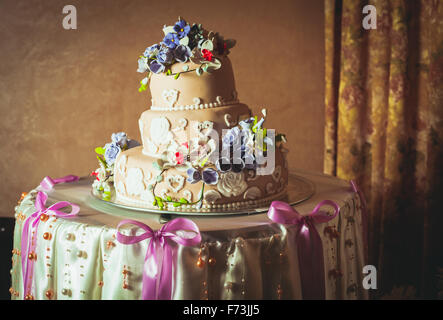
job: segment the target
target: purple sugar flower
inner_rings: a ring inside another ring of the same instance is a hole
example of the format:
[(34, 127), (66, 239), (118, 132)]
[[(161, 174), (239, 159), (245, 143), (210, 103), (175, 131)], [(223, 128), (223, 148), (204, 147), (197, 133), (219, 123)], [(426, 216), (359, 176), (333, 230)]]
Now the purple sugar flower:
[(160, 49), (160, 45), (159, 44), (155, 44), (147, 48), (146, 49), (143, 55), (148, 58), (152, 55), (155, 51)]
[(188, 176), (187, 181), (193, 184), (198, 182), (202, 179), (204, 183), (211, 185), (215, 185), (218, 181), (218, 176), (219, 178), (217, 171), (214, 170), (210, 168), (205, 169), (201, 174), (199, 170), (193, 168), (189, 168), (187, 171)]
[(154, 60), (149, 64), (149, 68), (152, 72), (157, 74), (163, 72), (165, 70), (165, 66), (157, 61), (158, 60)]
[(203, 182), (204, 182), (207, 184), (212, 185), (217, 184), (218, 180), (218, 172), (214, 170), (209, 168), (204, 170), (203, 169), (202, 178)]
[(168, 48), (162, 48), (158, 53), (157, 57), (157, 61), (162, 64), (168, 64), (172, 63), (174, 56), (174, 51)]
[(180, 20), (173, 26), (174, 31), (176, 31), (180, 39), (185, 37), (186, 36), (187, 36), (191, 29), (191, 27), (187, 24), (185, 20)]
[(174, 51), (174, 56), (177, 61), (181, 62), (185, 62), (191, 57), (192, 53), (189, 47), (184, 45), (180, 45), (176, 47)]
[(201, 175), (199, 171), (193, 168), (189, 168), (187, 171), (188, 176), (187, 181), (191, 183), (192, 184), (196, 183), (202, 179)]
[(112, 165), (115, 161), (121, 150), (120, 146), (117, 143), (113, 142), (105, 145), (105, 152), (104, 156), (107, 164), (110, 165)]
[(169, 33), (164, 37), (163, 42), (166, 46), (172, 49), (179, 45), (180, 40), (177, 34), (172, 32), (170, 33)]

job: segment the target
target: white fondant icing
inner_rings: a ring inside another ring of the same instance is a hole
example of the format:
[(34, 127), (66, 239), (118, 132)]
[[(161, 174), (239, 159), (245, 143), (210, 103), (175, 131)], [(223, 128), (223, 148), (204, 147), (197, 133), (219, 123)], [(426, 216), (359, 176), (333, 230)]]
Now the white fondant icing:
[(174, 89), (169, 89), (171, 90), (163, 90), (162, 95), (163, 100), (168, 104), (168, 106), (172, 108), (177, 101), (179, 93), (179, 91)]
[(142, 144), (145, 145), (146, 145), (146, 142), (144, 130), (144, 125), (142, 120), (140, 118), (138, 121), (139, 126), (140, 134), (142, 140)]
[(152, 119), (150, 127), (150, 137), (153, 143), (157, 146), (162, 145), (160, 144), (165, 144), (168, 142), (172, 139), (172, 134), (170, 131), (170, 124), (169, 120), (165, 117), (158, 117), (160, 118), (156, 118)]
[(116, 168), (118, 172), (118, 173), (124, 177), (126, 174), (126, 170), (127, 156), (123, 154), (119, 159), (118, 163), (116, 164)]
[(220, 96), (218, 96), (217, 95), (216, 100), (219, 105), (223, 105), (224, 103), (224, 98)]
[(122, 194), (122, 195), (126, 193), (126, 189), (125, 184), (121, 181), (120, 180), (116, 187), (116, 191), (121, 194)]
[(231, 171), (224, 173), (219, 174), (219, 180), (217, 184), (217, 188), (223, 196), (228, 197), (237, 196), (244, 192), (247, 188), (247, 184), (244, 179), (244, 175), (243, 172), (237, 173)]
[(126, 190), (128, 195), (137, 196), (138, 196), (145, 190), (145, 186), (143, 182), (143, 171), (139, 168), (130, 168), (127, 170), (126, 185)]
[(170, 191), (166, 188), (165, 188), (160, 191), (160, 195), (162, 198), (166, 198), (167, 197), (167, 193)]
[(225, 122), (228, 128), (232, 127), (232, 126), (236, 125), (237, 122), (236, 121), (232, 121), (231, 122), (232, 118), (231, 114), (225, 114), (224, 117)]
[(141, 200), (146, 201), (150, 203), (154, 202), (155, 198), (152, 189), (150, 191), (149, 188), (147, 188), (141, 193), (140, 198)]
[(192, 202), (193, 195), (191, 191), (189, 190), (184, 190), (183, 192), (183, 196), (188, 202)]
[(188, 123), (187, 119), (183, 118), (182, 118), (178, 120), (178, 126), (173, 129), (172, 130), (172, 131), (177, 132), (177, 131), (184, 130), (186, 127)]
[(175, 176), (169, 175), (168, 177), (167, 175), (166, 181), (168, 184), (168, 185), (172, 190), (175, 193), (179, 192), (183, 187), (184, 185), (185, 179), (186, 178), (180, 175), (173, 175)]

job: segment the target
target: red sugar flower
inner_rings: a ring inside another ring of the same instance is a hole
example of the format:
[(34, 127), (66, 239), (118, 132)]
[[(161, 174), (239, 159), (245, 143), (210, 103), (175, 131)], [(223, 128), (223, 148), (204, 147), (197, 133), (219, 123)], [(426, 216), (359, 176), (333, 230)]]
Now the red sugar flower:
[(182, 153), (178, 152), (176, 152), (175, 155), (177, 163), (178, 164), (182, 164), (184, 162), (184, 158)]
[(204, 59), (208, 61), (212, 61), (213, 54), (212, 53), (212, 52), (206, 49), (203, 49), (202, 52)]
[(91, 176), (95, 176), (98, 181), (100, 181), (98, 177), (98, 173), (94, 171), (94, 172), (91, 173)]

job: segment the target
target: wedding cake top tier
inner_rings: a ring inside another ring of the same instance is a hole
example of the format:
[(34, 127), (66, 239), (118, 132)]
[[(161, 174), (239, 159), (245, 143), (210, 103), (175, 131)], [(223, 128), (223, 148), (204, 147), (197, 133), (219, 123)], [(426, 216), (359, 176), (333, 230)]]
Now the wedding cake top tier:
[[(223, 56), (218, 59), (222, 63), (220, 68), (211, 72), (203, 72), (199, 76), (195, 71), (201, 66), (192, 62), (180, 63), (171, 66), (171, 75), (163, 74), (152, 74), (150, 81), (150, 88), (152, 100), (151, 110), (177, 111), (206, 109), (238, 103), (237, 94), (232, 67), (228, 57)], [(176, 80), (174, 76), (180, 73), (180, 75)], [(183, 70), (189, 70), (184, 73)]]
[(235, 41), (230, 39), (226, 40), (217, 33), (203, 29), (201, 25), (194, 24), (190, 25), (184, 20), (180, 18), (173, 26), (167, 26), (163, 27), (164, 37), (160, 43), (149, 46), (139, 58), (138, 63), (138, 72), (148, 74), (141, 81), (140, 91), (147, 90), (149, 83), (152, 99), (151, 109), (159, 111), (176, 111), (206, 109), (234, 104), (238, 102), (232, 66), (228, 57), (229, 49), (235, 45)]

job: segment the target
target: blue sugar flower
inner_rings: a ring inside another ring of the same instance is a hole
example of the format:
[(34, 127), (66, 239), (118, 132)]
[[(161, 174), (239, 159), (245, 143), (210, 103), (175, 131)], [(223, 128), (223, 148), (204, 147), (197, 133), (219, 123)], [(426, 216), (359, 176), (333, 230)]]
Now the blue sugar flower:
[(174, 56), (177, 61), (181, 62), (185, 62), (190, 58), (192, 54), (191, 50), (188, 46), (182, 45), (180, 45), (176, 47), (174, 51)]
[(203, 170), (202, 177), (203, 182), (204, 182), (207, 184), (212, 185), (217, 184), (218, 180), (218, 176), (219, 178), (217, 171), (214, 170), (210, 168)]
[(138, 59), (138, 67), (137, 72), (142, 73), (146, 72), (147, 71), (149, 67), (148, 66), (148, 59), (144, 57), (142, 57)]
[(143, 55), (148, 58), (156, 51), (160, 49), (160, 45), (159, 44), (155, 44), (147, 48), (146, 49)]
[(149, 64), (149, 68), (152, 72), (157, 74), (163, 72), (165, 70), (165, 66), (157, 61), (158, 60), (154, 60)]
[(224, 145), (231, 145), (240, 137), (241, 133), (240, 129), (238, 127), (234, 127), (234, 128), (228, 130), (224, 136), (222, 140)]
[(177, 34), (175, 33), (170, 32), (164, 37), (163, 42), (166, 46), (172, 49), (173, 49), (180, 44), (180, 40)]
[(119, 132), (117, 133), (113, 133), (111, 136), (111, 141), (116, 144), (120, 146), (122, 148), (126, 146), (128, 142), (127, 134), (124, 132)]
[(239, 125), (244, 129), (242, 130), (246, 130), (250, 129), (254, 121), (254, 118), (252, 117), (248, 118), (250, 119), (243, 120), (239, 122)]
[(180, 39), (185, 37), (190, 32), (191, 28), (186, 22), (185, 20), (179, 20), (174, 26), (173, 28), (175, 32), (177, 32), (178, 35)]
[(115, 161), (121, 150), (120, 146), (117, 143), (113, 142), (105, 145), (105, 152), (104, 156), (107, 164), (110, 165), (112, 165)]
[(192, 184), (196, 183), (201, 180), (201, 175), (199, 171), (193, 168), (189, 168), (187, 171), (188, 176), (187, 181), (191, 183)]
[(173, 61), (174, 55), (174, 51), (168, 48), (161, 48), (157, 55), (157, 61), (162, 64), (171, 64)]

